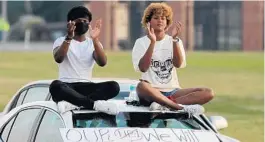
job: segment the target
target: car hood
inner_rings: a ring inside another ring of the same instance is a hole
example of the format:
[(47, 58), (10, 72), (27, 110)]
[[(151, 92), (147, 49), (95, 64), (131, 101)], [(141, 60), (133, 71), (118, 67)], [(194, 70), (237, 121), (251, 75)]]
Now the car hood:
[(229, 137), (225, 135), (223, 135), (219, 133), (220, 134), (217, 134), (220, 140), (221, 138), (222, 142), (241, 142), (239, 140)]
[(3, 112), (0, 112), (0, 118), (5, 115), (4, 114)]
[(178, 129), (164, 128), (124, 128), (119, 128), (65, 128), (61, 128), (60, 131), (62, 137), (64, 141), (65, 142), (80, 141), (78, 142), (99, 141), (106, 141), (125, 142), (129, 142), (133, 141), (136, 142), (151, 142), (149, 141), (156, 142), (164, 141), (171, 142), (220, 142), (220, 141), (214, 132), (203, 130)]

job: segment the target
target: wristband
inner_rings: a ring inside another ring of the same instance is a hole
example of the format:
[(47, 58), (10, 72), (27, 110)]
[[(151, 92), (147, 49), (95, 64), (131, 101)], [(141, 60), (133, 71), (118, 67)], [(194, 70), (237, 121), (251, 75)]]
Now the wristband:
[(65, 43), (70, 44), (70, 41), (68, 40), (64, 40), (64, 42), (67, 42)]
[(73, 39), (74, 38), (70, 37), (67, 35), (65, 39), (66, 40), (68, 41)]
[(174, 39), (173, 37), (172, 40), (173, 42), (177, 42), (177, 43), (181, 40), (177, 37)]

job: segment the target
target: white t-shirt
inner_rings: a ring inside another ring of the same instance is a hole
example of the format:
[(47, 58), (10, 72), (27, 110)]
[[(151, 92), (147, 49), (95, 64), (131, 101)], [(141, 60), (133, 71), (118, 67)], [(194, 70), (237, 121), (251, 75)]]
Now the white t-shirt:
[[(83, 82), (90, 81), (92, 77), (92, 71), (95, 61), (93, 57), (94, 45), (92, 39), (87, 37), (85, 41), (80, 42), (75, 40), (71, 40), (67, 54), (64, 59), (63, 62), (58, 64), (59, 70), (59, 77), (58, 79), (65, 82)], [(56, 47), (61, 46), (65, 39), (65, 37), (60, 37), (54, 42), (53, 49), (53, 51)]]
[[(141, 79), (150, 82), (152, 86), (161, 90), (162, 91), (170, 91), (176, 88), (180, 88), (180, 87), (177, 74), (176, 69), (173, 64), (173, 40), (171, 36), (167, 35), (165, 35), (165, 36), (162, 40), (158, 41), (156, 41), (153, 53), (152, 55), (151, 64), (149, 68), (146, 72), (142, 73)], [(139, 68), (139, 62), (146, 52), (150, 44), (150, 39), (146, 36), (137, 39), (133, 48), (132, 55), (132, 59), (134, 68), (136, 71), (140, 71)], [(180, 49), (182, 54), (183, 60), (182, 64), (181, 64), (180, 68), (184, 68), (186, 65), (186, 59), (185, 52), (182, 41), (180, 40), (178, 44), (180, 45)]]

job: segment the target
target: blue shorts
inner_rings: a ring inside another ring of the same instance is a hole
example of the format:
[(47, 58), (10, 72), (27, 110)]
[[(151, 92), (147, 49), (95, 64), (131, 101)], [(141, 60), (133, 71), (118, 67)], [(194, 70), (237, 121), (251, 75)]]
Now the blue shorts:
[[(173, 95), (179, 90), (181, 89), (179, 88), (177, 88), (169, 92), (164, 92), (160, 91), (165, 97), (166, 95), (166, 97), (174, 102), (176, 102), (175, 98), (171, 96)], [(148, 101), (144, 99), (139, 98), (139, 100), (140, 104), (146, 106), (150, 106), (152, 102), (153, 101)]]
[(160, 91), (164, 96), (168, 97), (173, 95), (179, 90), (181, 89), (177, 88), (169, 92), (164, 92)]

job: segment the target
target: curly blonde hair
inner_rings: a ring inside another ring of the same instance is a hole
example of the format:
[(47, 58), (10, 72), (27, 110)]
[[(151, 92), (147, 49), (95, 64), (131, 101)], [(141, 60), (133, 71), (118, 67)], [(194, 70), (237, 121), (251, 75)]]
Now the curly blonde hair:
[(151, 3), (144, 11), (144, 12), (141, 23), (142, 25), (142, 26), (146, 28), (148, 22), (150, 22), (153, 15), (160, 14), (161, 14), (166, 17), (167, 21), (167, 27), (172, 24), (173, 20), (173, 12), (171, 7), (165, 3), (163, 2), (159, 3)]

